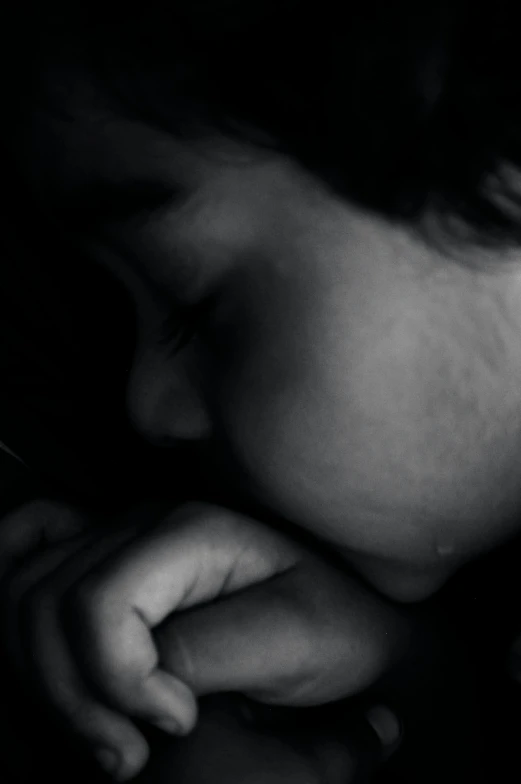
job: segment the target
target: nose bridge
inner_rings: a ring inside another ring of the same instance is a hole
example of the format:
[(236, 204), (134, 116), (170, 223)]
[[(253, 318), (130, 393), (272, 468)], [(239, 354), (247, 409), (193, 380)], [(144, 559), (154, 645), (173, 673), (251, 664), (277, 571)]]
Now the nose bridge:
[(169, 441), (192, 439), (208, 438), (210, 427), (209, 415), (201, 393), (195, 382), (188, 347), (183, 351), (173, 355), (169, 353), (168, 349), (156, 342), (142, 342), (137, 348), (127, 387), (126, 402), (128, 415), (134, 428), (152, 443), (167, 445)]

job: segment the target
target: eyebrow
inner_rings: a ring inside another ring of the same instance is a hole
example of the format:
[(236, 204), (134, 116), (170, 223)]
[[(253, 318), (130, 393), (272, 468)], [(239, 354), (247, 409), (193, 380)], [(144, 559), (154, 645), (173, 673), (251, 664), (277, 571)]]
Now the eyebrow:
[(86, 229), (102, 226), (109, 223), (134, 221), (143, 222), (155, 213), (174, 203), (181, 202), (187, 195), (187, 190), (150, 179), (136, 179), (125, 181), (117, 181), (105, 179), (99, 179), (72, 188), (62, 194), (56, 208), (61, 217), (77, 229)]

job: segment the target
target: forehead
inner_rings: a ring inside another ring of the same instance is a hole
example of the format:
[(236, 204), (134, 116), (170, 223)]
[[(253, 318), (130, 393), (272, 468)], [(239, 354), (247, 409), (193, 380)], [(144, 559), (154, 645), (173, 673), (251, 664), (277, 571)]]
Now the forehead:
[(175, 231), (198, 233), (201, 239), (206, 235), (214, 246), (231, 240), (236, 246), (253, 241), (263, 243), (260, 226), (283, 244), (289, 236), (310, 238), (311, 232), (326, 250), (328, 246), (327, 232), (335, 234), (343, 222), (346, 239), (350, 233), (359, 248), (365, 247), (372, 254), (371, 244), (386, 245), (394, 263), (414, 276), (435, 273), (462, 261), (497, 271), (512, 256), (517, 267), (519, 254), (517, 250), (500, 254), (464, 248), (457, 258), (453, 248), (436, 250), (410, 233), (357, 209), (331, 191), (319, 180), (287, 157), (214, 135), (195, 141), (182, 140), (162, 129), (117, 114), (87, 80), (79, 80), (62, 96), (62, 112), (44, 111), (35, 113), (24, 140), (24, 164), (32, 188), (49, 210), (62, 211), (68, 221), (82, 221), (94, 226), (99, 222), (146, 224), (152, 214), (179, 215)]
[(233, 141), (214, 134), (198, 140), (181, 140), (172, 134), (142, 122), (121, 117), (97, 106), (82, 109), (68, 108), (65, 117), (48, 112), (34, 116), (26, 134), (23, 164), (31, 186), (43, 203), (61, 213), (69, 220), (96, 223), (105, 219), (112, 221), (135, 219), (144, 221), (150, 213), (168, 207), (178, 212), (183, 207), (183, 220), (189, 220), (191, 214), (210, 204), (225, 203), (231, 208), (256, 202), (255, 210), (261, 211), (268, 201), (261, 196), (271, 191), (271, 198), (284, 177), (288, 162), (263, 150)]

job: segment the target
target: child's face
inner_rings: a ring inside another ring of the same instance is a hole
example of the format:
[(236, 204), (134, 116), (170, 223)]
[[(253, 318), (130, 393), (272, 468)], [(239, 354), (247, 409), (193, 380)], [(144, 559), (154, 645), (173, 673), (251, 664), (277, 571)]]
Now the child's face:
[[(516, 267), (501, 268), (493, 275), (460, 266), (397, 228), (356, 210), (289, 160), (220, 142), (195, 149), (143, 125), (99, 116), (38, 128), (38, 150), (45, 150), (45, 159), (28, 145), (28, 167), (44, 192), (47, 204), (72, 209), (79, 188), (105, 177), (124, 186), (146, 179), (179, 195), (146, 218), (110, 215), (93, 230), (80, 208), (80, 238), (99, 261), (109, 266), (128, 287), (139, 309), (139, 342), (128, 390), (129, 411), (137, 428), (161, 446), (188, 438), (212, 443), (217, 470), (238, 477), (260, 503), (332, 542), (357, 567), (385, 591), (407, 600), (431, 592), (460, 563), (515, 530), (521, 506), (521, 274)], [(157, 339), (164, 316), (184, 305), (195, 306), (214, 297), (195, 323), (195, 337), (175, 355)]]

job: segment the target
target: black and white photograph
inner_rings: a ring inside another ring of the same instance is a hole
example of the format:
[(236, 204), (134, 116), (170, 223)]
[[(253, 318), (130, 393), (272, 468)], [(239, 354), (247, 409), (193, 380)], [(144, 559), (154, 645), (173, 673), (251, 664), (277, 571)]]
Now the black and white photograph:
[(18, 0), (0, 8), (1, 198), (0, 267), (0, 784), (504, 784), (521, 781), (521, 58), (518, 2), (455, 0), (182, 0), (115, 3)]

